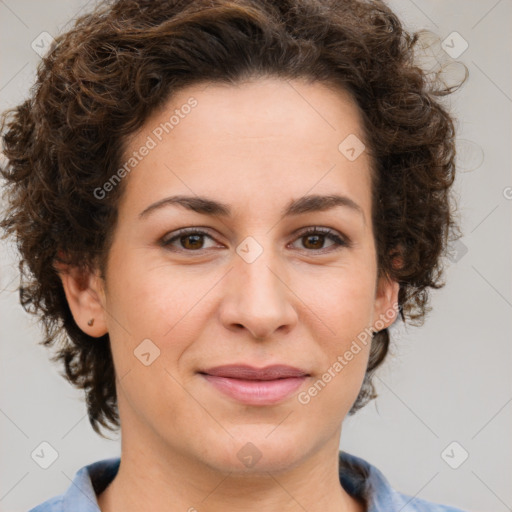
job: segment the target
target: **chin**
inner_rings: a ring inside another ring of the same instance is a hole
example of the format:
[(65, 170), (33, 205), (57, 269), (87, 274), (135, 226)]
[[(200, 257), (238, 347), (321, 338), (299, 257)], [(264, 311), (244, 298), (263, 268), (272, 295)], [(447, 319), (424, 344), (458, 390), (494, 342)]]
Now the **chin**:
[(248, 474), (260, 474), (268, 476), (266, 472), (275, 473), (292, 469), (297, 465), (306, 454), (297, 450), (297, 446), (305, 447), (305, 442), (301, 442), (292, 435), (277, 435), (275, 431), (268, 435), (273, 430), (266, 425), (256, 430), (252, 428), (249, 434), (246, 429), (244, 434), (235, 435), (223, 446), (215, 442), (215, 450), (205, 454), (207, 459), (206, 463), (217, 471), (241, 475)]

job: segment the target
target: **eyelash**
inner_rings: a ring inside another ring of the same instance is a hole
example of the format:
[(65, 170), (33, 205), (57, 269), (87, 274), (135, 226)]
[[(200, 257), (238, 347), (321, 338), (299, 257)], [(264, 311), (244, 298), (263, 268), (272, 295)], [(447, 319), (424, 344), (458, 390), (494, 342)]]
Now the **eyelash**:
[[(350, 248), (352, 245), (350, 241), (345, 237), (340, 236), (337, 232), (329, 228), (314, 227), (302, 232), (297, 236), (297, 239), (303, 238), (314, 235), (321, 235), (335, 242), (334, 246), (338, 246), (334, 249), (322, 249), (314, 250), (305, 249), (303, 250), (310, 253), (323, 254), (338, 250), (342, 247)], [(184, 228), (175, 232), (175, 234), (170, 238), (162, 238), (160, 243), (163, 247), (168, 248), (175, 241), (187, 236), (195, 235), (206, 236), (213, 239), (213, 237), (206, 231), (196, 228)], [(195, 250), (183, 249), (168, 249), (176, 252), (201, 253), (209, 249), (199, 249)]]

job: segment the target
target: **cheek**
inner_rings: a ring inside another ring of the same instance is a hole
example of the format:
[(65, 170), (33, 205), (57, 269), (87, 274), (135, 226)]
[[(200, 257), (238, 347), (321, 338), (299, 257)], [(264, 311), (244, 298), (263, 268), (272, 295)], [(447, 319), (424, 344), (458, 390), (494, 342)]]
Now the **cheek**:
[[(173, 374), (177, 371), (181, 356), (199, 335), (204, 321), (200, 316), (204, 314), (205, 292), (213, 286), (218, 277), (210, 276), (204, 279), (194, 278), (188, 273), (161, 263), (154, 265), (146, 264), (146, 259), (136, 259), (137, 251), (132, 251), (134, 257), (123, 260), (112, 259), (109, 292), (107, 296), (107, 308), (109, 312), (109, 330), (112, 343), (112, 349), (117, 372), (121, 376), (130, 371), (131, 378), (151, 386), (157, 382), (161, 383), (154, 390), (157, 397), (161, 392), (163, 381), (166, 389), (173, 386), (173, 381), (169, 374), (162, 372), (164, 368)], [(147, 368), (136, 358), (138, 353), (150, 352), (149, 358), (155, 360)], [(175, 388), (173, 393), (180, 390)]]
[[(157, 413), (170, 422), (177, 413), (186, 414), (181, 404), (187, 403), (187, 397), (182, 387), (177, 365), (181, 356), (196, 335), (193, 306), (200, 298), (201, 294), (188, 291), (182, 279), (161, 267), (145, 267), (137, 261), (128, 259), (118, 262), (111, 276), (107, 305), (109, 312), (109, 329), (114, 362), (120, 382), (118, 387), (119, 407), (127, 405), (149, 424)], [(160, 410), (162, 403), (167, 407), (165, 411)]]
[[(311, 405), (315, 409), (321, 403), (326, 407), (345, 414), (357, 396), (363, 381), (368, 361), (371, 339), (371, 327), (375, 295), (375, 286), (371, 265), (365, 266), (361, 264), (346, 267), (308, 288), (308, 305), (315, 314), (309, 317), (315, 319), (311, 329), (317, 345), (322, 353), (320, 357), (322, 362), (319, 379), (307, 393), (312, 402), (314, 397), (318, 396)], [(308, 401), (308, 395), (303, 398)]]
[(322, 319), (323, 329), (321, 333), (317, 330), (316, 342), (321, 352), (319, 359), (322, 363), (317, 374), (308, 387), (297, 398), (299, 402), (310, 409), (311, 417), (317, 417), (320, 423), (324, 422), (327, 413), (335, 422), (341, 417), (345, 417), (357, 397), (362, 385), (367, 367), (371, 342), (371, 332), (370, 328), (372, 311), (372, 287), (347, 286), (332, 290), (328, 300), (318, 301), (318, 317)]
[[(117, 322), (136, 338), (151, 338), (160, 339), (190, 308), (189, 303), (193, 302), (195, 294), (187, 291), (186, 283), (181, 275), (161, 262), (153, 264), (150, 257), (144, 257), (144, 250), (129, 248), (123, 251), (120, 246), (113, 249), (109, 266), (109, 282), (107, 298), (107, 308)], [(127, 256), (121, 258), (122, 253)]]
[(343, 346), (371, 324), (375, 298), (375, 284), (372, 266), (365, 267), (361, 264), (344, 266), (336, 272), (325, 273), (320, 279), (309, 279), (304, 280), (298, 295), (307, 298), (306, 302), (316, 317), (323, 337), (327, 340), (332, 340), (332, 348), (341, 350)]

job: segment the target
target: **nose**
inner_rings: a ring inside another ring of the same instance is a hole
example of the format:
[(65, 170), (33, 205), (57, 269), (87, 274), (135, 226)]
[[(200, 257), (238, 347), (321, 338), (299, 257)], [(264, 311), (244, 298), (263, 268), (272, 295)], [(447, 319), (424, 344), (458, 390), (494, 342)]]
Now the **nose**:
[(241, 258), (237, 258), (234, 263), (234, 268), (228, 273), (224, 297), (220, 309), (220, 317), (224, 327), (229, 330), (238, 332), (246, 329), (257, 340), (261, 341), (271, 338), (278, 332), (282, 334), (289, 332), (297, 322), (297, 312), (293, 304), (295, 296), (287, 283), (286, 272), (278, 263), (276, 258), (272, 258), (269, 251), (264, 251), (256, 260), (250, 263)]

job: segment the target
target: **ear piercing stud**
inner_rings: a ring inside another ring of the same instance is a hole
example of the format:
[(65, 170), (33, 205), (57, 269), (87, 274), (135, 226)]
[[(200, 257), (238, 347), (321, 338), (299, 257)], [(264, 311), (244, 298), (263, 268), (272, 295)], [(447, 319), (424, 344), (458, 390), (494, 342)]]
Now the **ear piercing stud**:
[(88, 325), (91, 326), (92, 326), (94, 322), (94, 318), (92, 318), (88, 321)]

